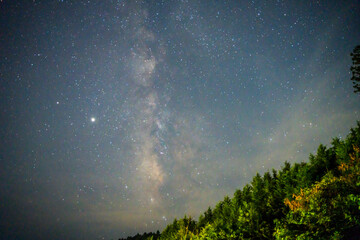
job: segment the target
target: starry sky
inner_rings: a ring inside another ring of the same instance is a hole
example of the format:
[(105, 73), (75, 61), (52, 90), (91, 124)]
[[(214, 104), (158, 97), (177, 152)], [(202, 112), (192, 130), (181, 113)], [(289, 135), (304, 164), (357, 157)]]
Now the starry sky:
[(17, 1), (1, 0), (0, 5), (0, 138), (0, 239), (115, 239), (140, 232), (161, 230), (176, 217), (181, 218), (186, 214), (196, 217), (217, 202), (249, 182), (256, 173), (279, 168), (285, 161), (294, 162), (307, 161), (309, 153), (314, 153), (320, 143), (329, 145), (333, 137), (344, 137), (360, 118), (360, 96), (353, 93), (350, 70), (351, 62), (350, 53), (360, 42), (360, 3), (356, 1), (274, 1), (142, 1), (108, 0)]

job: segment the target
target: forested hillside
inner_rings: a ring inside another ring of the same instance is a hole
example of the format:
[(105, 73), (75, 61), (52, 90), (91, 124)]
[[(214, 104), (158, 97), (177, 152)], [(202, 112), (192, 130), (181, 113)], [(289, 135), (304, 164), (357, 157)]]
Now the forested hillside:
[(180, 219), (176, 219), (164, 229), (160, 236), (156, 234), (137, 235), (138, 239), (359, 239), (360, 232), (360, 124), (358, 121), (357, 127), (350, 130), (350, 134), (343, 140), (335, 138), (329, 148), (323, 145), (319, 146), (316, 155), (310, 154), (308, 162), (291, 164), (286, 161), (280, 170), (275, 170), (254, 176), (251, 182), (235, 192), (233, 197), (225, 196), (213, 209), (209, 207), (197, 220), (187, 216)]

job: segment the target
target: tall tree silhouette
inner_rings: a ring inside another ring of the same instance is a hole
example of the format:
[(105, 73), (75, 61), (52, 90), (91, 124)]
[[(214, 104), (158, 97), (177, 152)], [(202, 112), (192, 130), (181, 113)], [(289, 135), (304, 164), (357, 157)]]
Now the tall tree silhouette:
[(360, 45), (359, 45), (357, 46), (356, 46), (351, 54), (350, 54), (352, 58), (352, 65), (350, 69), (352, 73), (352, 77), (351, 79), (353, 82), (354, 91), (355, 93), (360, 92)]

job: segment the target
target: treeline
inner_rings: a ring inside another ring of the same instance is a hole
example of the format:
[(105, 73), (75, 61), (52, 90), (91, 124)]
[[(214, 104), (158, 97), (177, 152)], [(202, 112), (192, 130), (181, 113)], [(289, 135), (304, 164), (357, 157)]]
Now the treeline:
[(345, 140), (334, 138), (330, 148), (320, 145), (315, 156), (311, 154), (308, 162), (291, 164), (286, 161), (281, 170), (268, 172), (262, 176), (257, 174), (250, 183), (244, 186), (242, 190), (237, 190), (232, 198), (227, 196), (213, 208), (209, 208), (201, 215), (197, 221), (190, 217), (186, 217), (174, 221), (164, 229), (160, 236), (150, 236), (146, 239), (294, 239), (359, 239), (360, 232), (360, 124), (358, 121), (357, 127), (352, 129)]
[(130, 236), (126, 238), (120, 238), (117, 240), (144, 240), (149, 239), (156, 240), (160, 238), (160, 233), (158, 230), (156, 233), (150, 232), (148, 233), (144, 232), (143, 234), (139, 234), (139, 233), (134, 236)]
[[(250, 183), (244, 186), (242, 190), (237, 190), (232, 198), (227, 196), (212, 209), (210, 207), (199, 217), (198, 221), (186, 216), (180, 220), (175, 219), (172, 224), (168, 225), (161, 234), (139, 235), (128, 239), (195, 239), (285, 239), (360, 239), (360, 121), (355, 129), (351, 129), (345, 141), (338, 138), (333, 139), (330, 149), (320, 144), (316, 155), (310, 154), (308, 162), (291, 164), (286, 161), (281, 170), (268, 172), (261, 176), (257, 174)], [(351, 68), (354, 93), (360, 92), (360, 45), (355, 47), (351, 55), (353, 64)]]

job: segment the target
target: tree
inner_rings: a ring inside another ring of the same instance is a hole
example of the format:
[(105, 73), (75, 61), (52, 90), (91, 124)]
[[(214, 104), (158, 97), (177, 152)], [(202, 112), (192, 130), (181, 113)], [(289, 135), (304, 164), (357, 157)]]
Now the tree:
[(360, 92), (360, 45), (359, 45), (357, 46), (356, 46), (351, 54), (350, 54), (352, 58), (352, 65), (350, 69), (352, 73), (352, 77), (351, 79), (353, 82), (354, 91), (355, 93)]
[(274, 235), (277, 239), (355, 239), (354, 236), (359, 236), (360, 214), (360, 157), (360, 149), (354, 145), (354, 153), (350, 154), (350, 161), (347, 163), (342, 163), (338, 168), (341, 174), (338, 177), (329, 172), (318, 182), (314, 184), (309, 188), (301, 189), (300, 194), (294, 194), (291, 200), (287, 199), (283, 202), (292, 210), (287, 215), (284, 223), (278, 224)]
[(297, 163), (291, 164), (287, 161), (279, 171), (265, 172), (263, 176), (256, 174), (251, 183), (236, 191), (232, 199), (227, 196), (214, 207), (213, 211), (210, 207), (199, 218), (198, 222), (187, 216), (168, 225), (162, 233), (150, 233), (127, 238), (128, 240), (143, 239), (196, 240), (267, 239), (297, 240), (304, 239), (358, 239), (360, 233), (360, 123), (359, 121), (356, 128), (350, 130), (349, 134), (344, 140), (337, 138), (333, 139), (331, 148), (320, 145), (315, 155), (311, 155), (308, 162)]
[(199, 220), (197, 225), (197, 229), (200, 231), (203, 228), (208, 224), (212, 223), (213, 221), (213, 213), (211, 208), (209, 207), (207, 211), (200, 215)]

